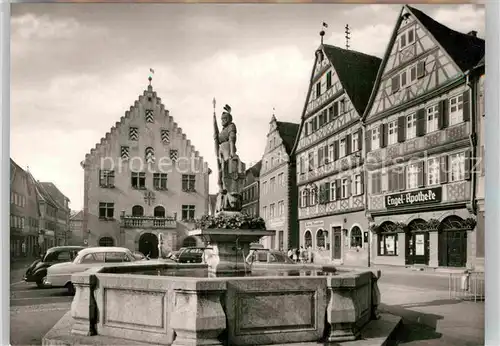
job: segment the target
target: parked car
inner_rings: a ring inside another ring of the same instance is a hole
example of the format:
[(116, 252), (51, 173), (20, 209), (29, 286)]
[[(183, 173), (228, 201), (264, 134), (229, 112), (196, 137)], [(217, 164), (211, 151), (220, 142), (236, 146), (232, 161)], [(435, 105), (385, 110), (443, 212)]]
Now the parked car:
[(181, 251), (179, 252), (177, 260), (178, 263), (204, 263), (204, 253), (206, 248), (202, 247), (188, 247), (190, 248), (185, 248)]
[(72, 274), (83, 272), (88, 269), (94, 267), (99, 267), (112, 266), (118, 263), (145, 261), (144, 259), (138, 259), (129, 249), (121, 247), (91, 247), (81, 250), (73, 261), (69, 262), (56, 264), (48, 268), (46, 278), (44, 283), (46, 286), (57, 287), (63, 287), (67, 288), (70, 294), (74, 294), (74, 288), (71, 279)]
[(175, 261), (178, 262), (178, 260), (180, 253), (182, 253), (186, 248), (183, 247), (176, 251), (172, 251), (167, 255), (167, 259), (170, 259)]
[(77, 257), (77, 253), (86, 247), (80, 246), (56, 246), (48, 249), (46, 253), (39, 259), (35, 260), (28, 268), (23, 278), (25, 282), (32, 282), (36, 283), (37, 287), (41, 288), (45, 287), (44, 286), (43, 282), (47, 274), (47, 268), (53, 265), (58, 263), (69, 262), (73, 261)]
[(246, 259), (246, 262), (250, 264), (261, 263), (265, 263), (270, 264), (274, 263), (279, 264), (295, 264), (295, 262), (288, 257), (287, 254), (281, 251), (269, 249), (254, 249), (256, 250), (251, 250), (249, 254)]

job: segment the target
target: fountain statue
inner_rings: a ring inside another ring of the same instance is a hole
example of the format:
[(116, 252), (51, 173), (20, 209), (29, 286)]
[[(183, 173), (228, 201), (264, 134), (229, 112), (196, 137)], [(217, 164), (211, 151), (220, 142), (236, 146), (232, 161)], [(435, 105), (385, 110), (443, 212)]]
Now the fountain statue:
[(228, 274), (233, 275), (239, 272), (246, 272), (248, 268), (244, 260), (250, 249), (250, 243), (255, 242), (265, 236), (272, 236), (276, 232), (266, 230), (264, 220), (260, 218), (255, 218), (242, 213), (242, 191), (245, 180), (245, 166), (238, 157), (236, 145), (237, 137), (237, 129), (231, 113), (232, 109), (229, 105), (225, 104), (221, 117), (222, 130), (219, 131), (216, 115), (216, 102), (214, 98), (213, 103), (214, 110), (213, 114), (215, 151), (217, 159), (218, 191), (215, 216), (204, 215), (196, 224), (196, 229), (189, 232), (189, 236), (197, 236), (210, 245), (205, 256), (211, 276)]

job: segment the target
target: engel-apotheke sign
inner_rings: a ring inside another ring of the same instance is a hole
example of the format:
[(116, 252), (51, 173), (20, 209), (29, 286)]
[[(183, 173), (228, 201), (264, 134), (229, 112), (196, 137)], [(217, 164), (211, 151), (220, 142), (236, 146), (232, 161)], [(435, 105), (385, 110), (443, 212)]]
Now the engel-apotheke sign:
[(403, 193), (387, 195), (385, 199), (386, 208), (390, 209), (395, 208), (407, 206), (419, 205), (433, 203), (437, 203), (441, 202), (442, 192), (442, 187), (434, 187), (436, 188), (431, 188), (414, 191)]

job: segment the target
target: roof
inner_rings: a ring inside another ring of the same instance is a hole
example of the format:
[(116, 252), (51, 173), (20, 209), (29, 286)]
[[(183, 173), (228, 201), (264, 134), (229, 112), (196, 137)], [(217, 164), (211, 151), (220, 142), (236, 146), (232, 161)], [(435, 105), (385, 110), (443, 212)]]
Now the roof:
[(78, 254), (79, 257), (89, 254), (93, 253), (110, 252), (131, 252), (128, 248), (120, 247), (88, 247), (90, 248), (85, 248), (81, 250)]
[(248, 169), (247, 168), (247, 173), (251, 172), (255, 178), (260, 176), (260, 172), (262, 164), (262, 160), (259, 160), (256, 164), (252, 166)]
[(49, 248), (47, 251), (47, 253), (51, 253), (53, 252), (67, 250), (72, 250), (83, 249), (86, 247), (82, 246), (57, 246), (55, 247)]
[(362, 116), (368, 103), (377, 75), (382, 60), (380, 58), (359, 52), (340, 48), (335, 46), (323, 44), (323, 49), (326, 55), (333, 66), (339, 78), (340, 82), (345, 90), (359, 115)]
[(74, 213), (70, 218), (70, 220), (83, 220), (83, 210), (81, 210), (79, 211)]
[[(285, 147), (287, 154), (290, 155), (292, 151), (299, 130), (300, 124), (295, 123), (276, 121), (278, 132), (282, 140)], [(260, 172), (261, 161), (259, 161), (259, 166), (258, 168)]]
[(449, 28), (433, 19), (421, 11), (413, 7), (407, 5), (407, 7), (420, 22), (427, 29), (457, 64), (462, 71), (464, 72), (476, 66), (481, 59), (484, 58), (485, 50), (485, 41), (482, 39), (472, 35), (458, 32)]
[[(59, 202), (57, 199), (58, 196), (56, 195), (58, 194), (69, 202), (69, 198), (59, 190), (55, 184), (51, 182), (40, 182), (42, 185), (53, 198), (55, 200), (58, 202)], [(64, 205), (63, 208), (64, 210)]]

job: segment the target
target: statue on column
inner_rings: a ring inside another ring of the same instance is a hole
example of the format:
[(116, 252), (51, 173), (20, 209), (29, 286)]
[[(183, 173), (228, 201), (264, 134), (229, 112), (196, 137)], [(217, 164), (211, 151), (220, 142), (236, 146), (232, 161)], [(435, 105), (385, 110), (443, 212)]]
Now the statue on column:
[(219, 133), (215, 110), (215, 98), (213, 102), (214, 108), (214, 136), (215, 148), (218, 166), (218, 182), (219, 192), (217, 198), (216, 212), (226, 211), (235, 212), (240, 212), (242, 208), (242, 199), (241, 192), (244, 186), (245, 172), (245, 167), (237, 155), (236, 143), (237, 135), (236, 125), (234, 124), (230, 106), (226, 104), (221, 117), (222, 130)]

